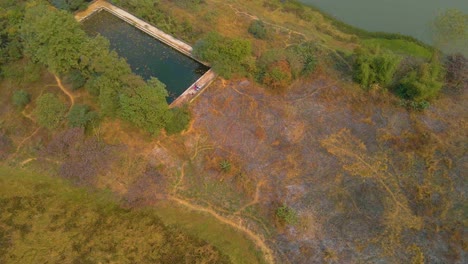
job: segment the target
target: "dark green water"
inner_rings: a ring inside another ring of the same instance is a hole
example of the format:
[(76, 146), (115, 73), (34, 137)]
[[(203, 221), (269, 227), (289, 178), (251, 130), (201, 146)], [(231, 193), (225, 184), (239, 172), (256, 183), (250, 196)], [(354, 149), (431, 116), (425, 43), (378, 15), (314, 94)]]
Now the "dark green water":
[(82, 22), (85, 31), (92, 36), (99, 34), (106, 38), (110, 41), (110, 45), (121, 57), (125, 58), (134, 72), (147, 80), (151, 77), (155, 77), (165, 84), (169, 94), (168, 102), (171, 102), (180, 95), (192, 84), (206, 72), (209, 68), (154, 38), (144, 32), (106, 11), (100, 11), (90, 16)]
[(468, 0), (299, 0), (300, 2), (313, 5), (342, 21), (361, 28), (371, 31), (381, 31), (386, 32), (399, 33), (412, 36), (427, 43), (432, 43), (431, 24), (437, 14), (452, 8), (458, 9), (468, 14)]

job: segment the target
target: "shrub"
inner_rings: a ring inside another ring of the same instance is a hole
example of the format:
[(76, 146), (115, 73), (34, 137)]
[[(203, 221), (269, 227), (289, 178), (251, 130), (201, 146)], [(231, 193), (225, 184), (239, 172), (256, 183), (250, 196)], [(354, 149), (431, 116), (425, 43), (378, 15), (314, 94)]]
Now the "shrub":
[(98, 116), (97, 112), (92, 111), (88, 105), (83, 105), (77, 104), (72, 107), (67, 117), (69, 126), (71, 127), (75, 127), (86, 128), (91, 124), (92, 124), (97, 120)]
[(423, 101), (427, 101), (432, 99), (436, 97), (443, 85), (443, 71), (442, 67), (438, 61), (435, 55), (430, 63), (422, 63), (418, 69), (410, 71), (405, 77), (400, 80), (397, 90), (398, 95), (402, 98), (419, 102)]
[(22, 90), (18, 90), (13, 93), (12, 98), (13, 105), (14, 105), (19, 109), (23, 109), (30, 101), (30, 96), (26, 91)]
[(386, 51), (382, 51), (378, 46), (373, 48), (359, 49), (355, 51), (356, 58), (354, 68), (354, 78), (363, 88), (368, 89), (374, 84), (379, 84), (385, 87), (389, 85), (392, 81), (400, 62), (400, 58), (392, 53)]
[(37, 118), (37, 121), (39, 125), (49, 129), (53, 129), (57, 127), (62, 119), (63, 120), (66, 110), (66, 106), (54, 95), (50, 93), (46, 93), (37, 98), (36, 104), (36, 108), (34, 112)]
[(220, 168), (222, 172), (227, 173), (231, 170), (231, 163), (227, 160), (222, 160), (219, 164)]
[(166, 132), (169, 134), (174, 134), (179, 133), (186, 129), (187, 128), (190, 121), (190, 114), (187, 107), (182, 107), (184, 108), (171, 108), (168, 114), (169, 116), (168, 121), (165, 127)]
[(293, 224), (297, 223), (298, 219), (297, 213), (293, 208), (286, 206), (288, 205), (283, 204), (283, 205), (276, 209), (276, 215), (279, 219), (281, 221), (287, 224)]
[(249, 65), (248, 61), (251, 54), (251, 43), (247, 40), (238, 38), (234, 39), (224, 37), (215, 32), (211, 32), (204, 38), (199, 41), (194, 45), (193, 54), (198, 58), (204, 61), (211, 63), (214, 70), (219, 74), (225, 78), (230, 78), (235, 73), (246, 74), (246, 66)]
[(266, 28), (264, 23), (260, 20), (254, 20), (250, 25), (248, 29), (248, 32), (258, 39), (267, 39), (269, 34), (268, 33), (267, 28)]

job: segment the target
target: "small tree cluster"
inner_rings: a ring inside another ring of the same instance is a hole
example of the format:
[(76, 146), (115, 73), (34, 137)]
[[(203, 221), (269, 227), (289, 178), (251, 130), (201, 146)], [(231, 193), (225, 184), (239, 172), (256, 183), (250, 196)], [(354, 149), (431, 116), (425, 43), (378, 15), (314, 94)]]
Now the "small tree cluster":
[(206, 36), (195, 44), (193, 51), (193, 54), (201, 60), (211, 63), (213, 68), (217, 73), (226, 78), (230, 78), (235, 73), (247, 73), (250, 63), (252, 47), (250, 41), (238, 38), (234, 39), (224, 37), (215, 32), (211, 32)]
[[(84, 86), (97, 99), (101, 116), (109, 117), (119, 117), (130, 122), (154, 135), (158, 134), (161, 129), (167, 127), (170, 132), (181, 131), (188, 122), (188, 115), (184, 115), (185, 112), (170, 111), (166, 100), (167, 94), (164, 85), (155, 79), (146, 82), (139, 76), (133, 74), (131, 68), (124, 59), (119, 58), (115, 51), (110, 51), (110, 43), (102, 37), (89, 38), (72, 15), (64, 11), (52, 9), (45, 5), (35, 4), (27, 8), (25, 19), (22, 25), (22, 34), (26, 52), (35, 60), (45, 65), (55, 74), (66, 74), (74, 89)], [(90, 110), (88, 106), (78, 105), (72, 109), (68, 118), (71, 126), (86, 127), (96, 119), (96, 114)], [(183, 124), (175, 124), (176, 120), (183, 120)], [(236, 49), (237, 45), (232, 45), (228, 47)], [(233, 54), (238, 54), (231, 50)]]
[(36, 103), (36, 108), (34, 112), (36, 116), (38, 124), (43, 127), (50, 129), (56, 128), (63, 119), (65, 115), (67, 109), (64, 103), (58, 98), (53, 94), (50, 93), (46, 93), (37, 98)]
[(87, 105), (76, 104), (71, 108), (69, 113), (67, 117), (69, 126), (74, 127), (87, 128), (95, 122), (97, 121), (98, 117), (98, 113), (94, 111), (92, 111), (90, 107)]
[(378, 84), (384, 87), (388, 87), (391, 83), (400, 63), (400, 58), (390, 52), (382, 50), (378, 47), (371, 48), (357, 49), (355, 52), (356, 58), (354, 68), (354, 79), (365, 89), (369, 89), (373, 84)]
[(430, 63), (422, 63), (419, 68), (411, 71), (403, 78), (399, 82), (398, 88), (397, 92), (401, 97), (418, 102), (427, 101), (433, 99), (439, 92), (443, 85), (443, 69), (439, 62), (437, 57), (435, 55)]
[(30, 101), (30, 94), (23, 90), (15, 90), (12, 96), (12, 103), (19, 109), (23, 109)]

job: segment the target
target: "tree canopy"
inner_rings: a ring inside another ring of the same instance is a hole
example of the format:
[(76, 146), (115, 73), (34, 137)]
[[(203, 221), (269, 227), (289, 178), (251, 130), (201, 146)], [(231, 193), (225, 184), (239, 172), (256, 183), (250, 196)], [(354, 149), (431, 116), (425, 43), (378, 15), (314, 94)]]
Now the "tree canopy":
[(468, 15), (461, 11), (457, 9), (449, 9), (444, 12), (439, 14), (435, 19), (433, 23), (434, 41), (437, 46), (445, 52), (452, 53), (461, 53), (465, 56), (468, 56)]
[(119, 100), (121, 107), (120, 114), (123, 119), (129, 121), (138, 127), (143, 129), (154, 135), (158, 134), (161, 129), (164, 128), (169, 119), (166, 98), (168, 94), (163, 83), (154, 78), (153, 78), (148, 81), (147, 85), (137, 87), (126, 93), (120, 95)]
[(35, 60), (47, 66), (51, 72), (58, 74), (64, 73), (73, 68), (78, 68), (82, 45), (87, 41), (86, 33), (82, 30), (72, 15), (63, 10), (51, 10), (52, 7), (41, 4), (27, 8), (22, 26), (21, 27), (21, 32), (26, 53)]

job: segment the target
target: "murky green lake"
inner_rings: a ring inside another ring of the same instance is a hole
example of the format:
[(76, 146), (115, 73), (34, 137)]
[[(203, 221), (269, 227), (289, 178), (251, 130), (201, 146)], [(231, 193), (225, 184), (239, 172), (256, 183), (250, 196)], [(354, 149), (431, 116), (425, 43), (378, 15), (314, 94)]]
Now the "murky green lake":
[(82, 23), (86, 32), (92, 36), (99, 34), (106, 38), (110, 41), (110, 45), (121, 57), (125, 58), (134, 72), (147, 80), (151, 77), (155, 77), (165, 84), (169, 94), (168, 102), (171, 102), (181, 94), (192, 84), (206, 72), (209, 68), (156, 39), (135, 27), (106, 11), (100, 11), (85, 19)]
[(395, 33), (399, 33), (412, 36), (427, 43), (432, 43), (431, 23), (438, 13), (454, 7), (468, 14), (468, 0), (298, 0), (304, 3), (313, 5), (342, 21), (351, 25), (371, 31), (381, 31)]

